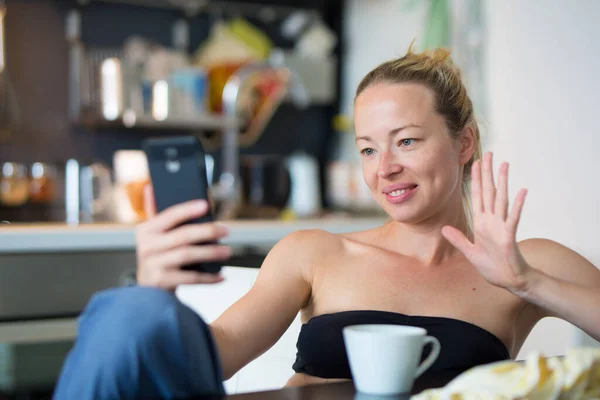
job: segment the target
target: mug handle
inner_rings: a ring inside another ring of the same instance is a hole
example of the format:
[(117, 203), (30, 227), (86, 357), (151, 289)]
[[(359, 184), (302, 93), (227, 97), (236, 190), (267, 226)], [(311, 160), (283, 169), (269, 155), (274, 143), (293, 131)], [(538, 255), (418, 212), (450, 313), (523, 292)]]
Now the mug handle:
[(430, 353), (426, 359), (418, 366), (415, 376), (416, 379), (418, 377), (433, 364), (438, 357), (440, 352), (441, 347), (440, 343), (437, 338), (430, 336), (425, 336), (424, 341), (423, 347), (428, 343), (432, 345), (432, 349)]

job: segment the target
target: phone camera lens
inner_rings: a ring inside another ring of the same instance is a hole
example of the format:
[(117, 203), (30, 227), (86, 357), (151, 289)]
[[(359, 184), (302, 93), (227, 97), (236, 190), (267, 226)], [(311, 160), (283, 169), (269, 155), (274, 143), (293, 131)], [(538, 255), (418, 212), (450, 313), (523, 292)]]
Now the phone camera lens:
[(165, 153), (166, 157), (172, 159), (177, 158), (178, 153), (176, 148), (174, 147), (168, 147), (165, 151)]

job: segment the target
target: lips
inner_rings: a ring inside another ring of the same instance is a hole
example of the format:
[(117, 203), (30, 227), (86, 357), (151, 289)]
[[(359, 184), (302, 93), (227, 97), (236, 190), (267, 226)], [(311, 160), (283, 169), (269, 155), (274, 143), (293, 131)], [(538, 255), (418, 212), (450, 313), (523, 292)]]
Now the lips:
[(396, 184), (384, 187), (382, 191), (386, 195), (388, 195), (392, 193), (392, 192), (409, 190), (414, 188), (418, 186), (418, 185), (411, 183), (398, 183)]
[(406, 188), (408, 189), (395, 190), (391, 192), (390, 192), (386, 194), (393, 197), (397, 197), (412, 189)]
[(389, 203), (394, 204), (399, 204), (404, 202), (411, 198), (416, 191), (419, 185), (413, 184), (401, 184), (397, 184), (386, 187), (383, 191), (386, 199)]

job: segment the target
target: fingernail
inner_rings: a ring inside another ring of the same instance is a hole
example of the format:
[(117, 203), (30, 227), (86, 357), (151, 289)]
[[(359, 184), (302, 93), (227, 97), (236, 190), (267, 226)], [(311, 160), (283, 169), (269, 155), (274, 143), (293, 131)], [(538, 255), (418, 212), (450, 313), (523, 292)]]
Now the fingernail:
[(205, 211), (207, 208), (208, 204), (206, 200), (198, 200), (197, 205), (198, 210), (201, 211)]
[(231, 256), (233, 252), (232, 248), (230, 247), (223, 247), (222, 250), (224, 255), (229, 256)]
[(218, 229), (220, 234), (224, 235), (228, 233), (229, 232), (229, 228), (226, 226), (220, 223), (215, 224), (217, 225)]

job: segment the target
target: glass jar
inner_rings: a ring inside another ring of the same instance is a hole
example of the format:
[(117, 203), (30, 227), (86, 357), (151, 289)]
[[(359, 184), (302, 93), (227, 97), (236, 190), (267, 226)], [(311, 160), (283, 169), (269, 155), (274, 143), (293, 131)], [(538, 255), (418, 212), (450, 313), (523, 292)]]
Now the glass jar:
[(55, 199), (56, 193), (56, 169), (54, 166), (39, 162), (35, 162), (30, 168), (29, 183), (29, 193), (30, 201), (36, 203), (50, 204)]
[(27, 175), (27, 169), (25, 165), (13, 162), (4, 162), (2, 166), (0, 181), (0, 203), (6, 206), (15, 207), (25, 204), (29, 197), (29, 183)]

